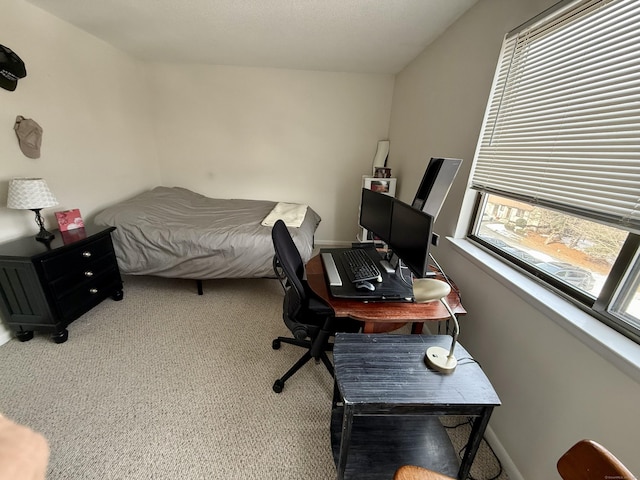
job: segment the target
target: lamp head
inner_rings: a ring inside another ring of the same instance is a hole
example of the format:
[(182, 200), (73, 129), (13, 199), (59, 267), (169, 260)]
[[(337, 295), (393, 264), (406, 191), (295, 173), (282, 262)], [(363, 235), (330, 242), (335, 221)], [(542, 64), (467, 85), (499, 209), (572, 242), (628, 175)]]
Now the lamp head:
[(413, 284), (414, 296), (417, 302), (422, 303), (426, 303), (438, 300), (443, 304), (454, 324), (454, 329), (451, 346), (448, 352), (444, 347), (435, 346), (430, 347), (426, 350), (424, 358), (425, 363), (430, 367), (445, 374), (449, 374), (453, 372), (457, 365), (457, 361), (453, 353), (459, 332), (459, 325), (456, 317), (446, 300), (451, 290), (450, 284), (440, 280), (429, 278), (422, 279), (415, 279)]
[(44, 222), (40, 214), (40, 209), (58, 205), (57, 200), (49, 189), (44, 179), (40, 178), (15, 178), (10, 181), (8, 190), (7, 207), (13, 209), (26, 209), (34, 211), (36, 215), (36, 223), (41, 228), (35, 240), (44, 242), (48, 242), (55, 236), (44, 228)]

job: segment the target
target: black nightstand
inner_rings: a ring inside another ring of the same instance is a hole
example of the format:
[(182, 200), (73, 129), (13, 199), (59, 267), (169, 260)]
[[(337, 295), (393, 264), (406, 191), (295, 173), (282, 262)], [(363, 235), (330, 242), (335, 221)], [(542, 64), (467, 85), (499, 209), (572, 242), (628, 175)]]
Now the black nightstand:
[(68, 337), (66, 326), (109, 296), (118, 301), (123, 298), (123, 286), (114, 251), (111, 236), (114, 227), (89, 227), (66, 232), (54, 231), (56, 237), (47, 245), (35, 240), (34, 236), (25, 237), (0, 245), (0, 311), (6, 324), (15, 331), (18, 340), (27, 341), (33, 338), (33, 331), (51, 332), (52, 338), (56, 343), (64, 343)]

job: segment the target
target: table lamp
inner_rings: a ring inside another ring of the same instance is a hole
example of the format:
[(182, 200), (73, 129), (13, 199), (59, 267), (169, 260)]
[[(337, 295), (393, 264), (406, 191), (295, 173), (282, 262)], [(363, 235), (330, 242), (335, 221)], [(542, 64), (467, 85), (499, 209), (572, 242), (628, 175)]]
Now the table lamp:
[(446, 298), (452, 289), (449, 284), (441, 280), (429, 278), (414, 279), (413, 287), (415, 300), (420, 303), (426, 303), (438, 300), (443, 304), (454, 323), (454, 331), (451, 346), (448, 352), (444, 347), (435, 346), (429, 347), (425, 353), (424, 359), (426, 364), (430, 367), (445, 374), (449, 374), (453, 372), (457, 365), (457, 361), (453, 354), (459, 332), (459, 325), (455, 315), (446, 301)]
[(39, 233), (35, 237), (37, 241), (45, 242), (49, 242), (54, 238), (54, 234), (47, 231), (44, 227), (44, 222), (40, 212), (41, 209), (58, 205), (57, 200), (49, 189), (44, 179), (38, 178), (16, 178), (9, 181), (7, 207), (13, 209), (26, 209), (34, 211), (36, 216), (35, 220), (40, 229)]

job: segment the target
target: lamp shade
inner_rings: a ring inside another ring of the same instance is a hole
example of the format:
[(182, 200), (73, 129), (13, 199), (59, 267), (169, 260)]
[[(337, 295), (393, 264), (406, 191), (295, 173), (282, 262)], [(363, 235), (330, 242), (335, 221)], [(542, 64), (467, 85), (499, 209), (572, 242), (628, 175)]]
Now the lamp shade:
[(48, 187), (45, 180), (40, 178), (16, 178), (9, 181), (7, 207), (13, 209), (28, 209), (32, 210), (50, 207), (58, 205), (58, 202)]

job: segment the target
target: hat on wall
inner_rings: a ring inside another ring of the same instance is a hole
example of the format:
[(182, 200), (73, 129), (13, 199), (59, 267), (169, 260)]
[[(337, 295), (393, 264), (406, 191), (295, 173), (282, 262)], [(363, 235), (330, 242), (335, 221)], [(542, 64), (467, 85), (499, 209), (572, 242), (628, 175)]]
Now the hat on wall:
[(28, 158), (36, 159), (40, 157), (40, 150), (43, 130), (38, 123), (31, 119), (27, 119), (19, 115), (18, 115), (14, 126), (21, 150)]
[(18, 79), (23, 78), (27, 75), (24, 63), (12, 50), (0, 44), (0, 87), (13, 92), (17, 88)]

